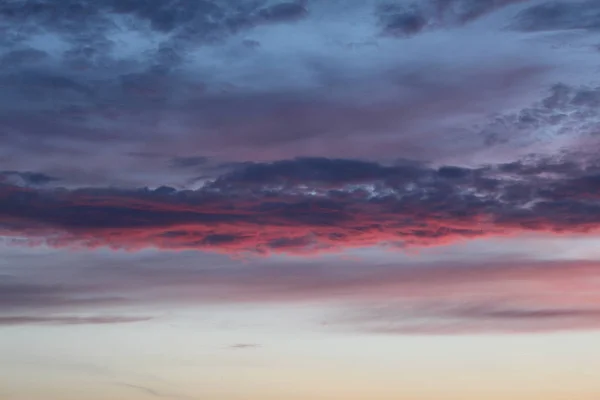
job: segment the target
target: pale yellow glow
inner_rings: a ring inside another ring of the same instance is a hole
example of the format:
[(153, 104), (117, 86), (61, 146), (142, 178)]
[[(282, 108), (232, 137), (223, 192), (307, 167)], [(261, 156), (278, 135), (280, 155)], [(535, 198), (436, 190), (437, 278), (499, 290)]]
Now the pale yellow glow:
[[(366, 399), (467, 400), (489, 399), (494, 400), (597, 400), (600, 393), (600, 382), (596, 373), (600, 370), (600, 332), (545, 335), (435, 337), (431, 336), (379, 336), (345, 333), (339, 334), (317, 329), (300, 331), (286, 319), (277, 318), (287, 310), (238, 310), (220, 312), (221, 322), (230, 321), (229, 325), (181, 316), (170, 321), (106, 326), (5, 328), (0, 333), (0, 386), (10, 400), (93, 400), (114, 399), (141, 400), (154, 397), (226, 400), (258, 399), (265, 400), (362, 400)], [(259, 343), (261, 347), (237, 350), (228, 347), (241, 342)]]

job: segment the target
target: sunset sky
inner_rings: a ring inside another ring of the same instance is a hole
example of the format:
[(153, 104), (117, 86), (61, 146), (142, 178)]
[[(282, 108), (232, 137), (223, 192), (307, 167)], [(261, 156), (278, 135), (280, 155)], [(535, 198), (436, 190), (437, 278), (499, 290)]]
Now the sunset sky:
[(245, 400), (600, 400), (600, 26), (600, 0), (15, 0), (0, 0), (0, 400), (133, 400), (156, 399)]

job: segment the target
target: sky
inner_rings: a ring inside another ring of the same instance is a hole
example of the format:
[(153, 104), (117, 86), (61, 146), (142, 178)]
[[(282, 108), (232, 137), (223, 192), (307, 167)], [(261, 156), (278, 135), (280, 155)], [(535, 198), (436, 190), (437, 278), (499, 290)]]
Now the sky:
[(600, 395), (600, 141), (600, 2), (593, 0), (5, 0), (0, 2), (0, 361), (0, 398), (8, 400), (143, 400), (147, 399), (260, 400), (597, 400)]

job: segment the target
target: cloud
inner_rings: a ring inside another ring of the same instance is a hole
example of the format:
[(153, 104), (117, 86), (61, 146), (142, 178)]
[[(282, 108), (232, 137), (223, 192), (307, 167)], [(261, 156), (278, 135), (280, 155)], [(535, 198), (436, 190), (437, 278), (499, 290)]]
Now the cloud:
[(131, 323), (147, 321), (151, 319), (150, 317), (134, 317), (112, 316), (97, 316), (91, 317), (69, 316), (0, 316), (0, 326), (27, 325), (69, 325), (110, 324)]
[[(557, 109), (527, 123), (518, 120), (519, 110), (530, 108), (546, 96), (545, 91), (560, 82), (573, 90), (593, 83), (600, 58), (592, 33), (570, 38), (566, 47), (563, 39), (535, 36), (514, 27), (516, 16), (532, 7), (536, 1), (464, 0), (335, 2), (319, 1), (170, 1), (168, 7), (161, 2), (97, 0), (66, 0), (56, 4), (16, 0), (0, 5), (0, 29), (7, 33), (0, 47), (0, 131), (3, 145), (0, 152), (3, 168), (10, 171), (42, 171), (67, 186), (152, 186), (195, 187), (197, 175), (214, 177), (214, 164), (251, 161), (260, 162), (300, 157), (347, 158), (380, 161), (409, 157), (439, 163), (456, 163), (459, 158), (470, 166), (494, 156), (509, 161), (551, 140), (561, 146), (582, 145), (577, 138), (588, 135), (598, 117), (592, 107), (582, 106), (588, 112), (582, 119)], [(193, 161), (200, 153), (211, 162), (194, 167), (176, 167)], [(548, 138), (557, 129), (566, 135)], [(156, 153), (155, 161), (140, 155)]]
[[(118, 258), (95, 265), (79, 264), (57, 269), (46, 263), (43, 269), (20, 269), (20, 277), (2, 288), (6, 303), (8, 298), (27, 298), (35, 281), (40, 292), (59, 291), (62, 302), (48, 303), (47, 298), (32, 296), (28, 302), (16, 302), (9, 308), (3, 305), (2, 317), (13, 323), (110, 323), (111, 319), (63, 318), (64, 315), (97, 315), (99, 310), (110, 315), (119, 315), (124, 310), (152, 308), (157, 304), (172, 307), (204, 306), (222, 304), (318, 305), (325, 313), (326, 329), (336, 329), (401, 334), (421, 333), (438, 334), (505, 333), (598, 329), (600, 265), (597, 261), (573, 260), (555, 261), (500, 257), (475, 260), (443, 260), (432, 262), (406, 261), (402, 263), (376, 264), (365, 261), (319, 260), (298, 262), (293, 260), (267, 261), (250, 261), (244, 265), (207, 262), (219, 268), (198, 268), (197, 255), (187, 260), (171, 256), (167, 268), (164, 260), (131, 255), (120, 262)], [(84, 303), (80, 301), (82, 294), (97, 301)], [(30, 319), (14, 319), (15, 315), (28, 315)], [(88, 256), (81, 259), (89, 263), (95, 258)], [(63, 282), (59, 289), (53, 282)]]
[(437, 8), (440, 11), (453, 15), (459, 22), (464, 23), (469, 22), (505, 7), (522, 3), (525, 3), (529, 0), (446, 0), (434, 0), (433, 3)]
[(268, 22), (284, 22), (293, 21), (303, 17), (308, 13), (305, 5), (306, 1), (299, 0), (301, 1), (292, 1), (280, 3), (265, 7), (258, 11), (258, 15)]
[(430, 29), (439, 29), (460, 26), (474, 21), (488, 14), (508, 6), (526, 2), (526, 0), (432, 0), (419, 2), (384, 2), (378, 7), (377, 11), (382, 27), (383, 34), (399, 37), (404, 37), (414, 35)]
[(13, 171), (0, 171), (0, 181), (7, 181), (17, 183), (17, 184), (22, 183), (30, 185), (41, 185), (49, 183), (54, 181), (58, 181), (59, 179), (48, 175), (43, 173), (26, 171), (25, 172)]
[(386, 308), (368, 307), (362, 312), (350, 312), (336, 322), (354, 329), (375, 333), (412, 335), (411, 334), (453, 335), (460, 334), (504, 334), (527, 333), (556, 332), (578, 330), (600, 329), (598, 318), (600, 314), (600, 309), (596, 308), (571, 309), (521, 308), (512, 308), (504, 309), (495, 305), (480, 304), (476, 305), (457, 306), (447, 305), (442, 306), (437, 310), (433, 307), (416, 307), (407, 311), (405, 307), (390, 307)]
[(379, 11), (384, 34), (396, 36), (401, 35), (410, 35), (418, 33), (425, 28), (428, 23), (428, 21), (422, 10), (418, 9), (415, 5), (411, 5), (412, 7), (388, 5), (383, 5)]
[(237, 350), (246, 349), (251, 349), (259, 347), (259, 345), (258, 344), (250, 343), (237, 343), (239, 344), (234, 344), (229, 347), (232, 349), (239, 349)]
[[(67, 307), (71, 309), (91, 307), (98, 305), (125, 304), (127, 301), (126, 297), (121, 297), (107, 296), (97, 292), (97, 286), (88, 284), (81, 286), (71, 286), (58, 283), (51, 285), (40, 283), (14, 281), (9, 278), (0, 283), (0, 307), (6, 312), (11, 312), (26, 309), (30, 306), (34, 306), (34, 308), (59, 309), (63, 307)], [(94, 293), (91, 296), (87, 293)]]
[(197, 167), (205, 165), (208, 161), (207, 157), (197, 156), (192, 156), (190, 157), (174, 157), (171, 161), (171, 166), (175, 168), (190, 168)]
[(268, 163), (248, 163), (240, 165), (197, 190), (179, 190), (168, 187), (135, 190), (104, 188), (76, 189), (23, 187), (5, 183), (0, 186), (0, 221), (3, 235), (18, 243), (90, 248), (105, 247), (135, 250), (150, 247), (165, 249), (211, 250), (229, 253), (314, 253), (380, 245), (400, 247), (431, 246), (480, 237), (512, 235), (527, 232), (554, 234), (596, 232), (600, 226), (600, 207), (596, 204), (600, 167), (593, 156), (567, 155), (556, 158), (535, 157), (517, 162), (473, 168), (453, 166), (432, 167), (417, 163), (404, 162), (389, 165), (357, 160), (306, 158)]
[(578, 0), (574, 1), (549, 1), (538, 4), (526, 9), (518, 16), (516, 26), (521, 29), (529, 31), (556, 31), (586, 29), (592, 30), (596, 30), (600, 29), (600, 7), (596, 1), (592, 0)]
[(152, 387), (146, 385), (136, 384), (121, 382), (117, 382), (116, 385), (136, 390), (145, 394), (149, 396), (158, 398), (181, 399), (195, 399), (195, 397), (184, 395), (175, 394), (168, 392), (163, 392), (162, 390), (158, 390)]
[(138, 390), (148, 395), (155, 397), (166, 397), (157, 391), (154, 389), (144, 386), (137, 385), (125, 383), (118, 383), (119, 386), (122, 386)]

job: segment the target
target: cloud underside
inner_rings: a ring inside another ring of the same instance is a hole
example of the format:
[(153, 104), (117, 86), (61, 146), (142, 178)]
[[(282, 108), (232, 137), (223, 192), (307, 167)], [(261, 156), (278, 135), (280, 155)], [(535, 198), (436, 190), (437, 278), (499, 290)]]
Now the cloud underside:
[(105, 247), (134, 250), (146, 248), (211, 250), (232, 253), (313, 253), (379, 245), (406, 248), (412, 246), (434, 246), (458, 240), (533, 232), (557, 234), (564, 233), (594, 233), (600, 226), (600, 168), (594, 158), (574, 157), (531, 159), (512, 163), (473, 168), (450, 166), (434, 168), (408, 162), (398, 165), (386, 165), (356, 160), (307, 158), (268, 163), (247, 163), (208, 183), (199, 190), (178, 190), (168, 187), (135, 190), (103, 188), (84, 189), (44, 188), (3, 183), (0, 187), (0, 230), (6, 239), (16, 243), (88, 248)]

